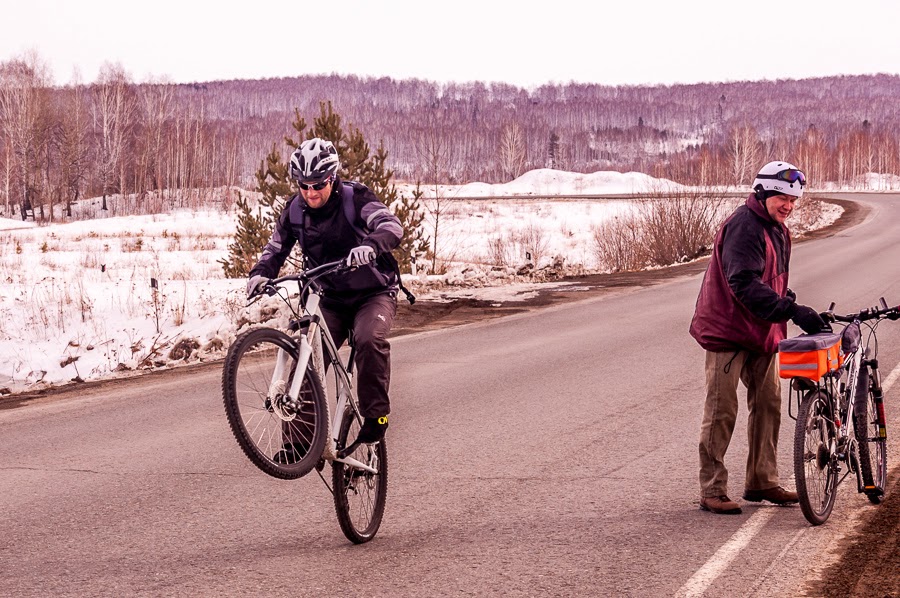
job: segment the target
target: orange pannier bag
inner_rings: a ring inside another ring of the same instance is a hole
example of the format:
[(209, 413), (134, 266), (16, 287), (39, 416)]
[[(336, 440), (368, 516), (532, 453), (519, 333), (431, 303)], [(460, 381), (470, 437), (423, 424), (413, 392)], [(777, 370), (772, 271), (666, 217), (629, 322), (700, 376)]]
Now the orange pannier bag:
[(817, 381), (827, 372), (838, 369), (842, 365), (841, 344), (841, 334), (824, 332), (785, 339), (779, 342), (779, 374), (781, 378), (788, 378), (801, 377)]

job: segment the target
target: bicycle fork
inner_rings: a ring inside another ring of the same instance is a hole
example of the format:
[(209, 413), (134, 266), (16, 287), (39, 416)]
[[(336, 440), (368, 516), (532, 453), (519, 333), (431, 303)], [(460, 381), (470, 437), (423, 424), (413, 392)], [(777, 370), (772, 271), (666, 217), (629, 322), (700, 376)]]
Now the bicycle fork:
[(884, 402), (883, 393), (877, 359), (873, 359), (868, 362), (870, 366), (870, 381), (873, 401), (875, 405), (875, 414), (871, 414), (877, 417), (878, 434), (878, 438), (886, 441), (886, 417), (884, 407)]

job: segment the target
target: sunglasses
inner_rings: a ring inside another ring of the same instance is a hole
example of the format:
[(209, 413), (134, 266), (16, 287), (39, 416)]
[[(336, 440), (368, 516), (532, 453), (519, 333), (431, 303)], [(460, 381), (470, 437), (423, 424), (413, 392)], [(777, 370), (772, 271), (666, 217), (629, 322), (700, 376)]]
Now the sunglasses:
[(801, 186), (805, 186), (806, 182), (806, 178), (803, 172), (797, 169), (785, 169), (773, 175), (758, 175), (758, 178), (781, 180), (790, 183), (798, 182)]
[(298, 182), (299, 187), (303, 190), (314, 190), (318, 191), (322, 190), (327, 186), (333, 182), (334, 178), (333, 176), (318, 183), (310, 184)]

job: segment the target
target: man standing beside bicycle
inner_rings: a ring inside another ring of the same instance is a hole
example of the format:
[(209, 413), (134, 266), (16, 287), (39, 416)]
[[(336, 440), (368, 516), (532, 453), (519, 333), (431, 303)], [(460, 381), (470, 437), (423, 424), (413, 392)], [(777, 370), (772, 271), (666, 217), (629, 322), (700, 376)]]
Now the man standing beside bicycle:
[(699, 445), (701, 498), (699, 508), (718, 514), (740, 514), (741, 506), (729, 498), (727, 490), (728, 472), (723, 461), (735, 427), (738, 405), (737, 388), (740, 381), (747, 387), (749, 447), (743, 500), (755, 502), (766, 501), (780, 506), (798, 503), (798, 495), (781, 487), (777, 469), (777, 448), (781, 417), (781, 392), (777, 360), (777, 343), (786, 336), (787, 321), (791, 320), (807, 333), (819, 332), (826, 324), (813, 308), (798, 304), (795, 295), (787, 286), (792, 241), (785, 223), (806, 184), (805, 175), (791, 163), (774, 160), (761, 168), (753, 183), (753, 191), (744, 204), (735, 210), (717, 231), (711, 258), (702, 283), (689, 332), (706, 351), (705, 369), (707, 390)]
[[(373, 443), (382, 439), (388, 427), (390, 367), (390, 345), (387, 339), (397, 308), (396, 301), (399, 282), (398, 270), (390, 252), (400, 244), (403, 232), (399, 219), (365, 186), (359, 183), (342, 181), (337, 175), (340, 160), (335, 147), (330, 141), (314, 138), (303, 142), (292, 154), (289, 169), (290, 177), (299, 185), (299, 193), (289, 199), (279, 217), (272, 236), (259, 261), (249, 272), (248, 295), (254, 295), (277, 275), (295, 244), (299, 244), (306, 264), (311, 267), (343, 259), (356, 268), (353, 272), (320, 279), (324, 292), (321, 309), (328, 329), (338, 348), (353, 334), (358, 372), (357, 389), (361, 414), (365, 419), (355, 443)], [(289, 464), (299, 459), (305, 451), (305, 447), (286, 444), (275, 460)]]

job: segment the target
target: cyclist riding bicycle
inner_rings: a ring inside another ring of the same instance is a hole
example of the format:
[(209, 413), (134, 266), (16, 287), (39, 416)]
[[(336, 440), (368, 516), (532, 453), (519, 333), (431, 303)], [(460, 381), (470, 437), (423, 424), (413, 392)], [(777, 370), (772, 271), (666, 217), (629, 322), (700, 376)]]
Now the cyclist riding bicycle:
[[(373, 443), (382, 439), (388, 427), (390, 368), (390, 345), (387, 337), (396, 314), (399, 279), (398, 269), (390, 252), (400, 244), (403, 232), (400, 222), (368, 187), (360, 183), (342, 181), (337, 175), (340, 162), (336, 149), (330, 141), (314, 138), (303, 142), (291, 155), (289, 175), (298, 184), (299, 192), (288, 200), (258, 263), (251, 269), (247, 288), (248, 296), (258, 293), (280, 270), (295, 244), (299, 244), (307, 268), (346, 258), (348, 266), (357, 266), (353, 272), (320, 279), (324, 292), (321, 308), (327, 327), (338, 347), (345, 343), (352, 331), (356, 352), (358, 398), (364, 422), (355, 443)], [(275, 460), (286, 463), (295, 462), (308, 448), (286, 443)]]

